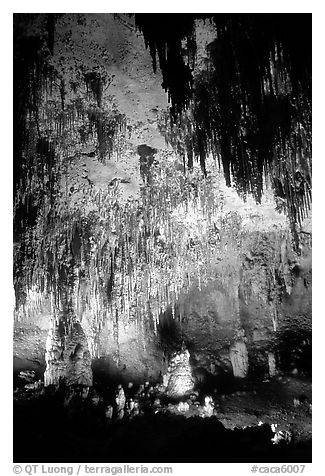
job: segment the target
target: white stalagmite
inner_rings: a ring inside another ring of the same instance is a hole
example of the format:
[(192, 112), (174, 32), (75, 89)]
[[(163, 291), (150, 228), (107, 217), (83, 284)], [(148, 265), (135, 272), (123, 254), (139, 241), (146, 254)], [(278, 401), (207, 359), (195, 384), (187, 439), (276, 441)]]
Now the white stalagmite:
[(187, 349), (183, 351), (176, 353), (170, 362), (170, 376), (168, 382), (167, 392), (170, 396), (177, 397), (182, 396), (192, 391), (194, 386), (194, 379), (189, 361), (190, 357), (189, 351)]
[(270, 377), (277, 375), (276, 361), (275, 356), (273, 352), (268, 352), (268, 359), (269, 373)]
[(247, 348), (245, 342), (242, 340), (234, 343), (230, 350), (230, 358), (233, 370), (233, 373), (235, 377), (243, 378), (247, 376), (249, 364), (248, 361), (248, 355)]

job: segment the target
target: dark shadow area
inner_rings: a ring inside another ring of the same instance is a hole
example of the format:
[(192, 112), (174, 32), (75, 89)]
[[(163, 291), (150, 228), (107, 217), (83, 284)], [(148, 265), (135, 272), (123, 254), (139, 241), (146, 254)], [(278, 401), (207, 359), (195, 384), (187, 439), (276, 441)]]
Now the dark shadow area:
[(45, 362), (40, 362), (36, 360), (15, 357), (14, 355), (13, 360), (13, 384), (14, 388), (23, 386), (27, 383), (18, 378), (19, 372), (22, 371), (30, 371), (34, 373), (33, 381), (34, 379), (38, 380), (43, 378), (45, 369)]
[[(224, 427), (217, 417), (203, 418), (196, 416), (188, 418), (163, 411), (154, 413), (152, 405), (144, 405), (141, 415), (121, 420), (108, 420), (104, 418), (105, 407), (114, 397), (112, 392), (105, 394), (91, 388), (88, 398), (84, 400), (76, 392), (67, 405), (68, 387), (63, 387), (56, 391), (53, 387), (48, 387), (37, 397), (14, 400), (14, 462), (148, 462), (311, 462), (311, 440), (295, 443), (294, 439), (289, 443), (272, 444), (271, 439), (273, 435), (270, 425), (266, 424), (231, 430)], [(101, 396), (94, 405), (96, 394)]]
[(145, 144), (144, 144), (137, 146), (137, 151), (140, 157), (140, 172), (143, 179), (149, 175), (150, 169), (152, 165), (154, 162), (154, 158), (157, 151), (157, 150)]
[(279, 338), (278, 348), (281, 371), (296, 371), (311, 377), (312, 373), (312, 333), (303, 329), (296, 329), (296, 331), (286, 330), (282, 332)]

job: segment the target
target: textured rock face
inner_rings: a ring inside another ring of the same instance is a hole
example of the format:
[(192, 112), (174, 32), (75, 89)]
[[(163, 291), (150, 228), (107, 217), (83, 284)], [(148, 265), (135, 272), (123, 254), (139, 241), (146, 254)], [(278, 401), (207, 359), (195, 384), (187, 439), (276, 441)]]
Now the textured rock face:
[(45, 386), (52, 385), (59, 385), (61, 378), (63, 381), (66, 377), (66, 372), (67, 368), (66, 363), (63, 356), (64, 350), (64, 346), (63, 337), (58, 327), (53, 325), (49, 332), (46, 342), (46, 354), (45, 352), (46, 369), (44, 375), (44, 382)]
[(192, 370), (189, 362), (190, 354), (188, 350), (177, 353), (170, 361), (168, 374), (169, 374), (167, 389), (168, 396), (176, 397), (180, 397), (192, 391), (194, 386), (194, 379), (192, 374)]
[(91, 366), (91, 357), (89, 352), (86, 338), (81, 326), (79, 323), (75, 323), (70, 331), (67, 334), (63, 327), (54, 323), (51, 328), (47, 337), (45, 358), (46, 364), (46, 369), (44, 375), (44, 382), (45, 386), (52, 385), (57, 385), (61, 383), (68, 385), (78, 384), (85, 386), (92, 386), (93, 380)]

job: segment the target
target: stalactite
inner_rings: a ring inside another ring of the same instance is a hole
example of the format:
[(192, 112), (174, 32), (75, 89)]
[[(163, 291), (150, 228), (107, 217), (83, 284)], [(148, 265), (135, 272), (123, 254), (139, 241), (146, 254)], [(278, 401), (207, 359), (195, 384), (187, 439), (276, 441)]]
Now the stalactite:
[[(186, 152), (189, 167), (193, 167), (193, 155), (198, 159), (204, 172), (206, 159), (209, 154), (220, 157), (227, 184), (234, 182), (240, 194), (251, 193), (259, 203), (263, 190), (263, 180), (266, 170), (272, 173), (278, 169), (279, 163), (274, 152), (278, 146), (293, 145), (296, 139), (296, 130), (304, 127), (306, 134), (300, 131), (298, 137), (302, 140), (306, 150), (310, 149), (311, 139), (311, 101), (311, 17), (307, 15), (255, 14), (227, 14), (209, 15), (215, 24), (216, 38), (209, 46), (210, 60), (209, 67), (197, 73), (193, 64), (191, 72), (194, 89), (188, 88), (189, 81), (182, 73), (182, 52), (173, 44), (183, 38), (193, 39), (193, 27), (195, 15), (187, 15), (185, 23), (179, 15), (136, 14), (136, 24), (143, 33), (146, 45), (150, 47), (154, 65), (158, 54), (163, 77), (168, 76), (169, 61), (159, 52), (163, 45), (168, 49), (174, 47), (179, 60), (173, 64), (174, 74), (183, 83), (182, 94), (167, 81), (163, 82), (171, 98), (171, 122), (166, 118), (162, 121), (161, 130), (165, 132), (167, 141), (173, 145), (183, 158)], [(286, 194), (287, 210), (293, 224), (296, 220), (301, 221), (302, 204), (295, 195)], [(290, 150), (283, 156), (289, 170), (295, 162), (294, 154)], [(311, 156), (310, 150), (301, 160), (302, 170), (310, 168)], [(291, 170), (287, 179), (285, 175), (276, 176), (289, 187), (295, 172)], [(170, 23), (175, 25), (176, 33), (168, 28)], [(310, 176), (305, 175), (304, 180), (310, 181)], [(296, 53), (301, 46), (301, 54)]]

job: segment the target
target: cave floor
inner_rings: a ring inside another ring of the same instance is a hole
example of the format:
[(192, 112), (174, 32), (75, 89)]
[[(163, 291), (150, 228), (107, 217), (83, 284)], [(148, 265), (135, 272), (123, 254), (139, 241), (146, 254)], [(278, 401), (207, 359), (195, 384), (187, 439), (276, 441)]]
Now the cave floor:
[(311, 400), (312, 402), (312, 388), (310, 380), (307, 380), (289, 376), (272, 379), (271, 381), (253, 385), (253, 388), (239, 390), (219, 398), (218, 417), (219, 421), (227, 428), (241, 427), (255, 425), (259, 422), (270, 424), (277, 424), (279, 429), (292, 431), (296, 442), (303, 442), (311, 439), (312, 433)]
[[(113, 423), (105, 421), (102, 409), (93, 407), (65, 409), (57, 395), (37, 396), (16, 392), (14, 402), (14, 462), (21, 462), (213, 462), (311, 462), (311, 381), (294, 376), (274, 378), (269, 382), (253, 383), (243, 382), (230, 392), (220, 393), (214, 396), (215, 408), (215, 416), (208, 418), (200, 418), (194, 408), (182, 415), (170, 404), (167, 412), (167, 404), (157, 415), (150, 411), (136, 417)], [(275, 445), (271, 443), (272, 432), (270, 428), (270, 424), (278, 424), (278, 429), (291, 431), (293, 438), (292, 443)], [(264, 425), (258, 426), (262, 421)]]

